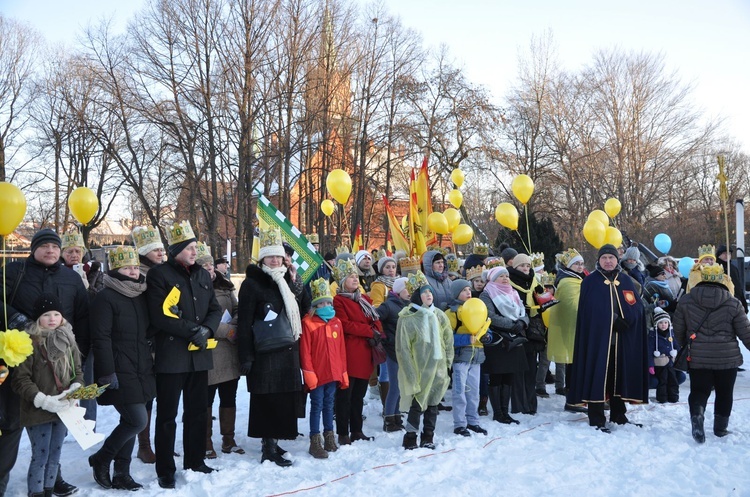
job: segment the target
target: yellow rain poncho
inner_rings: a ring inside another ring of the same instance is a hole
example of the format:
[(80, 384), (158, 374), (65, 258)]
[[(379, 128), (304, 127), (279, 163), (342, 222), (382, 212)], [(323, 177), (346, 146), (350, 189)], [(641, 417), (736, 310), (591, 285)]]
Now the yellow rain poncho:
[(549, 319), (548, 345), (547, 354), (549, 361), (562, 364), (570, 364), (573, 360), (573, 356), (578, 305), (582, 280), (575, 277), (566, 277), (559, 281), (554, 297), (560, 302), (548, 310), (550, 314)]
[(400, 311), (397, 326), (395, 350), (399, 366), (398, 379), (401, 396), (400, 403), (400, 411), (408, 411), (415, 398), (424, 412), (428, 406), (438, 405), (448, 388), (450, 379), (447, 369), (451, 366), (454, 354), (453, 343), (453, 332), (448, 319), (444, 312), (434, 307), (430, 309), (411, 304)]

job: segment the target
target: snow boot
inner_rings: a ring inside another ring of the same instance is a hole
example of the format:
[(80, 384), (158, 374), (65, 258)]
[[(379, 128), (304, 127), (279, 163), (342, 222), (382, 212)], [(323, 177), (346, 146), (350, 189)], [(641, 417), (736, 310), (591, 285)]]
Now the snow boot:
[(136, 491), (142, 489), (143, 485), (133, 480), (133, 479), (129, 472), (119, 473), (116, 471), (112, 478), (112, 488), (121, 490)]
[(213, 424), (211, 408), (208, 408), (207, 416), (206, 429), (205, 455), (205, 459), (217, 459), (217, 454), (213, 448), (212, 439), (212, 428)]
[(351, 433), (351, 440), (352, 442), (357, 441), (372, 441), (376, 438), (368, 436), (366, 436), (363, 432), (359, 431), (361, 432), (355, 432)]
[(420, 447), (435, 450), (434, 437), (434, 431), (423, 431), (421, 434)]
[(406, 432), (404, 435), (402, 445), (406, 450), (412, 450), (418, 448), (417, 440), (417, 436), (416, 432)]
[(403, 425), (401, 423), (401, 419), (396, 419), (402, 417), (399, 415), (388, 415), (384, 417), (384, 421), (383, 430), (386, 432), (396, 432), (400, 431), (404, 429)]
[(714, 422), (713, 429), (715, 436), (722, 437), (726, 436), (732, 432), (727, 430), (729, 418), (729, 416), (723, 416), (715, 414), (714, 418)]
[(101, 460), (99, 455), (96, 453), (89, 456), (88, 461), (93, 471), (93, 477), (97, 484), (105, 489), (112, 489), (112, 482), (110, 476), (110, 461), (105, 461)]
[(65, 481), (62, 476), (61, 471), (61, 465), (58, 465), (58, 470), (56, 478), (52, 491), (53, 494), (60, 497), (64, 497), (75, 494), (79, 489), (75, 486)]
[(487, 408), (488, 398), (488, 396), (482, 396), (479, 401), (478, 410), (478, 415), (481, 416), (485, 416), (489, 415), (489, 412)]
[(150, 438), (150, 431), (152, 411), (148, 409), (147, 414), (147, 422), (145, 427), (138, 435), (138, 443), (139, 447), (137, 452), (137, 456), (144, 464), (154, 464), (156, 460), (155, 455), (151, 447)]
[(324, 449), (323, 444), (323, 439), (322, 435), (318, 433), (310, 436), (310, 443), (309, 452), (314, 458), (319, 459), (323, 459), (328, 458), (328, 452)]
[(235, 434), (236, 407), (222, 408), (220, 406), (219, 411), (220, 430), (222, 437), (222, 444), (221, 451), (227, 454), (232, 453), (241, 454), (245, 454), (245, 451), (237, 445), (234, 438)]
[(347, 445), (351, 445), (352, 440), (348, 434), (339, 434), (338, 437), (338, 445), (340, 446)]
[(705, 407), (699, 406), (691, 409), (691, 420), (692, 436), (694, 440), (698, 443), (705, 443), (704, 418)]
[(323, 435), (324, 441), (324, 449), (329, 452), (334, 452), (338, 450), (338, 446), (337, 446), (335, 438), (335, 433), (332, 431), (324, 431)]
[(43, 494), (41, 494), (45, 497), (51, 497), (54, 495), (53, 492), (53, 488), (44, 488), (43, 490)]
[(292, 461), (284, 458), (278, 451), (278, 444), (277, 439), (269, 438), (262, 438), (262, 454), (261, 463), (267, 460), (269, 460), (281, 467), (287, 467), (292, 465)]

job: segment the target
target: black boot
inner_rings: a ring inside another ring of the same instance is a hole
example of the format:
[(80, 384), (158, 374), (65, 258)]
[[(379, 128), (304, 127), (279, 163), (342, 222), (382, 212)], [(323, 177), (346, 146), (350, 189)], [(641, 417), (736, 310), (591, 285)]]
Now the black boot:
[(489, 412), (487, 408), (488, 399), (489, 401), (488, 396), (481, 396), (480, 399), (478, 409), (478, 415), (481, 416), (486, 416), (490, 413)]
[(267, 438), (262, 438), (262, 457), (261, 462), (269, 460), (281, 467), (287, 467), (292, 465), (292, 461), (284, 458), (278, 451), (277, 439)]
[(112, 489), (112, 482), (110, 476), (110, 461), (103, 461), (97, 453), (95, 453), (88, 458), (89, 464), (92, 467), (94, 480), (103, 488), (108, 489)]
[(691, 414), (692, 436), (695, 441), (699, 443), (705, 443), (704, 418), (704, 413), (705, 409), (702, 405), (691, 409)]
[(421, 433), (420, 447), (431, 449), (435, 450), (434, 437), (434, 431), (425, 431)]
[(43, 497), (52, 497), (53, 495), (53, 488), (44, 488), (43, 491)]
[(398, 423), (397, 416), (400, 418), (400, 415), (388, 415), (384, 417), (384, 421), (383, 430), (386, 432), (395, 432), (400, 431), (404, 429), (402, 424)]
[(136, 491), (142, 489), (143, 485), (133, 480), (132, 476), (128, 473), (121, 474), (115, 473), (112, 479), (112, 488), (121, 490)]
[(713, 430), (716, 437), (722, 437), (726, 436), (732, 432), (727, 430), (729, 418), (729, 416), (722, 416), (715, 413), (714, 419), (714, 423)]
[(416, 432), (406, 432), (404, 435), (402, 445), (406, 450), (412, 450), (418, 448), (417, 441), (417, 436)]
[(58, 466), (58, 471), (55, 483), (52, 492), (55, 496), (63, 497), (71, 495), (78, 491), (78, 487), (75, 486), (64, 481), (61, 472), (61, 466)]
[(504, 424), (520, 424), (520, 422), (509, 415), (509, 409), (511, 394), (511, 385), (503, 385), (500, 390), (500, 418), (498, 421)]

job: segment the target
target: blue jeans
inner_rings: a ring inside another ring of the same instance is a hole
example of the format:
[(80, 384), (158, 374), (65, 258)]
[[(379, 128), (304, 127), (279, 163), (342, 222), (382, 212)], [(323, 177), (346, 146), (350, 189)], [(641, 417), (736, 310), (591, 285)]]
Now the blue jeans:
[(333, 431), (334, 412), (335, 396), (338, 382), (334, 381), (321, 385), (310, 391), (310, 417), (309, 421), (310, 425), (310, 436), (320, 434), (320, 420), (322, 412), (324, 431)]
[(389, 382), (389, 373), (387, 367), (388, 366), (384, 363), (379, 365), (379, 369), (378, 380), (379, 383), (385, 383)]
[(53, 488), (57, 476), (62, 446), (67, 430), (61, 420), (32, 426), (26, 428), (31, 443), (32, 455), (27, 476), (27, 484), (29, 493), (42, 493), (45, 488)]
[(385, 416), (399, 414), (398, 406), (400, 399), (400, 392), (398, 380), (398, 371), (399, 369), (398, 362), (387, 357), (385, 365), (388, 371), (389, 383), (389, 389), (386, 397), (384, 414)]
[(453, 364), (453, 376), (452, 399), (454, 428), (464, 428), (468, 425), (479, 425), (479, 419), (478, 414), (480, 373), (481, 365), (462, 362), (457, 362)]

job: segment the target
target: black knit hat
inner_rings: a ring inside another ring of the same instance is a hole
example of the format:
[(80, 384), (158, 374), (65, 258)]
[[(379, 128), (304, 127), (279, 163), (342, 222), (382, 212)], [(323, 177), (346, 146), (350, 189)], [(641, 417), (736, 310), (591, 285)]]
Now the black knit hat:
[(599, 250), (597, 256), (597, 260), (599, 260), (603, 255), (608, 254), (613, 255), (614, 257), (619, 259), (619, 255), (617, 250), (615, 246), (611, 244), (604, 244)]
[(723, 244), (719, 245), (718, 245), (716, 249), (715, 255), (718, 260), (719, 256), (727, 252), (727, 246)]
[(38, 320), (40, 316), (47, 312), (54, 311), (59, 311), (62, 315), (62, 307), (58, 299), (54, 294), (48, 293), (43, 293), (35, 302), (33, 308), (31, 317), (34, 321)]
[(170, 256), (174, 258), (178, 255), (192, 243), (197, 242), (197, 238), (191, 238), (168, 246), (168, 252)]
[(656, 265), (650, 264), (645, 267), (648, 271), (651, 278), (655, 278), (662, 274), (663, 274), (667, 273), (663, 267)]
[(62, 243), (60, 236), (53, 230), (48, 228), (44, 228), (35, 233), (32, 238), (31, 243), (31, 255), (40, 246), (47, 243), (53, 243), (60, 247)]
[(505, 247), (507, 248), (502, 249), (500, 255), (504, 261), (508, 264), (508, 262), (515, 258), (518, 254), (518, 253), (514, 248), (510, 247)]

